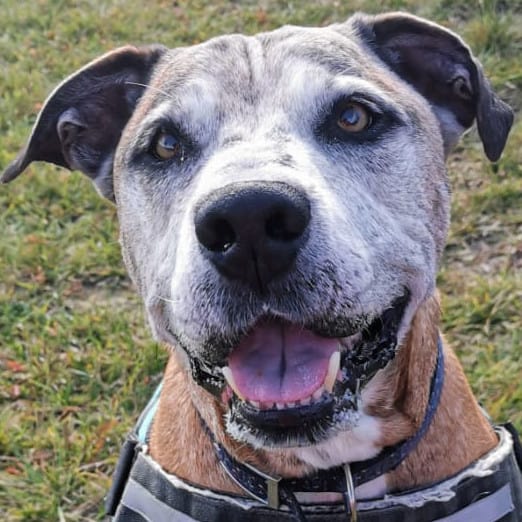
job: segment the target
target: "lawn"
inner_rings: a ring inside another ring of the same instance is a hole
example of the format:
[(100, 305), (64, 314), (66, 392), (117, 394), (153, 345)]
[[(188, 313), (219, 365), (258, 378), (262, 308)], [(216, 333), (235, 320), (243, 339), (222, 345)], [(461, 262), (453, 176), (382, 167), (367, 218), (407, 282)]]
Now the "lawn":
[[(102, 519), (102, 503), (122, 440), (157, 382), (166, 358), (163, 350), (151, 340), (140, 304), (125, 274), (119, 250), (115, 209), (98, 197), (83, 175), (36, 163), (16, 182), (0, 188), (0, 519), (8, 521), (93, 521)], [(355, 10), (375, 11), (401, 9), (432, 18), (464, 36), (482, 62), (495, 88), (519, 113), (522, 104), (522, 0), (372, 0), (296, 2), (283, 1), (153, 0), (145, 3), (134, 0), (3, 0), (0, 36), (0, 170), (7, 165), (25, 141), (43, 100), (57, 82), (97, 55), (121, 44), (160, 42), (172, 46), (192, 44), (224, 32), (253, 32), (270, 29), (285, 23), (312, 25), (342, 20)], [(468, 134), (448, 162), (453, 189), (453, 224), (439, 278), (446, 336), (459, 353), (476, 394), (496, 421), (511, 419), (522, 428), (522, 122), (518, 117), (503, 158), (495, 166), (487, 163), (475, 132)]]

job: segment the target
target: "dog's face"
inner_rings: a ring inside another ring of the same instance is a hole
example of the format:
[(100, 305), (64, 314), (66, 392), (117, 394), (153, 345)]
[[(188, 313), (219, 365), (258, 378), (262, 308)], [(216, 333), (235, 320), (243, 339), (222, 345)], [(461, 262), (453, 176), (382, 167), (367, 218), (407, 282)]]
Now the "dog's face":
[[(228, 425), (233, 434), (255, 444), (303, 444), (319, 440), (356, 422), (357, 392), (374, 372), (368, 366), (395, 349), (407, 303), (412, 310), (433, 288), (436, 261), (446, 232), (449, 197), (443, 161), (443, 147), (435, 118), (424, 100), (378, 62), (367, 60), (364, 44), (331, 30), (287, 28), (259, 37), (227, 36), (168, 55), (158, 66), (147, 95), (126, 127), (116, 159), (115, 189), (125, 254), (135, 279), (140, 282), (157, 336), (173, 346), (182, 346), (202, 384), (210, 385), (229, 406)], [(235, 393), (225, 389), (225, 376)], [(307, 418), (307, 430), (302, 429), (302, 418)]]
[(390, 360), (406, 334), (417, 307), (434, 289), (436, 269), (448, 228), (449, 192), (444, 160), (461, 133), (476, 119), (488, 157), (498, 159), (513, 119), (510, 110), (495, 97), (466, 46), (452, 33), (416, 18), (398, 14), (379, 17), (356, 16), (344, 24), (318, 29), (289, 27), (252, 37), (224, 36), (196, 46), (172, 50), (123, 48), (97, 60), (64, 82), (52, 94), (39, 117), (27, 148), (5, 173), (6, 181), (16, 176), (33, 160), (45, 160), (83, 171), (93, 179), (101, 192), (117, 203), (124, 259), (145, 303), (155, 336), (175, 348), (197, 384), (195, 395), (212, 393), (223, 412), (230, 435), (258, 447), (292, 447), (319, 443), (358, 424), (361, 392), (378, 370)]

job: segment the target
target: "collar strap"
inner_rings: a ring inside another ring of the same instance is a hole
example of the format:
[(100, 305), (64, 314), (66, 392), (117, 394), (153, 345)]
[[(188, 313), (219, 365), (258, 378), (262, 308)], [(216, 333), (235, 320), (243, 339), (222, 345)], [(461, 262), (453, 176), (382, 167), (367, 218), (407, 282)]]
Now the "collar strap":
[(353, 511), (353, 500), (350, 493), (350, 481), (357, 487), (395, 469), (416, 447), (429, 428), (439, 403), (444, 380), (444, 359), (442, 342), (439, 336), (437, 346), (437, 361), (431, 382), (429, 399), (424, 418), (417, 432), (409, 438), (393, 446), (384, 448), (378, 455), (371, 459), (352, 463), (326, 470), (318, 470), (312, 475), (301, 478), (282, 478), (270, 476), (249, 465), (237, 461), (215, 439), (208, 427), (204, 426), (212, 441), (217, 456), (229, 477), (249, 495), (271, 507), (278, 508), (280, 504), (285, 504), (299, 520), (305, 520), (302, 510), (295, 496), (294, 492), (335, 492), (342, 493), (346, 500), (348, 496), (347, 509)]

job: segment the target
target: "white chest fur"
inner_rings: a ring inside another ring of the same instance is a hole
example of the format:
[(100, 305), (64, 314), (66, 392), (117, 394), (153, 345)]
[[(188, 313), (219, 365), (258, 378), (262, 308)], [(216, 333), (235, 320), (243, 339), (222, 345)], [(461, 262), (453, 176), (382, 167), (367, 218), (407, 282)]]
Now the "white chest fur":
[[(351, 431), (338, 434), (327, 441), (310, 447), (297, 448), (292, 451), (301, 460), (318, 469), (326, 469), (347, 463), (367, 460), (377, 455), (383, 449), (377, 442), (382, 440), (381, 434), (382, 430), (381, 421), (376, 417), (364, 413), (365, 405), (372, 396), (372, 383), (369, 383), (362, 395), (360, 407), (361, 415), (358, 425)], [(360, 499), (376, 498), (384, 495), (387, 491), (386, 474), (356, 488), (356, 496)], [(324, 494), (319, 498), (315, 493), (309, 500), (314, 502), (323, 501), (332, 501), (331, 494)], [(334, 494), (336, 500), (338, 495)]]

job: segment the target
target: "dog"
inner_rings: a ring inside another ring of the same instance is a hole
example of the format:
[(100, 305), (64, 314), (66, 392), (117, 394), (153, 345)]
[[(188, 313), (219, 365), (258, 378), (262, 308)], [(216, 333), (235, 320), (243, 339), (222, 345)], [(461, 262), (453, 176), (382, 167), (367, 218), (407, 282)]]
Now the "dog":
[(285, 27), (255, 36), (227, 35), (197, 45), (169, 50), (159, 45), (115, 49), (90, 63), (56, 86), (42, 108), (26, 146), (4, 172), (2, 182), (13, 181), (32, 161), (45, 161), (87, 174), (100, 194), (116, 204), (124, 263), (144, 303), (154, 337), (172, 350), (162, 385), (122, 452), (108, 509), (115, 520), (347, 520), (522, 521), (522, 479), (516, 459), (518, 448), (515, 430), (492, 426), (474, 398), (456, 356), (442, 339), (435, 278), (448, 231), (450, 192), (445, 161), (462, 134), (476, 122), (486, 156), (493, 162), (501, 156), (514, 117), (511, 109), (496, 96), (471, 50), (456, 34), (436, 24), (403, 12), (372, 16), (357, 13), (343, 23), (321, 28)]

